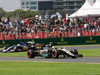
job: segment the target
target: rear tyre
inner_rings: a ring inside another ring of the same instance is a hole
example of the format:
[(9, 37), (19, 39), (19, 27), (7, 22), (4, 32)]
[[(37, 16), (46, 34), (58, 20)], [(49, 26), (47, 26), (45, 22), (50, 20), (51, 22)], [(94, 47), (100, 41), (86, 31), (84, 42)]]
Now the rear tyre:
[(59, 58), (59, 51), (57, 50), (53, 50), (52, 53), (52, 57), (55, 58)]
[(34, 50), (28, 50), (27, 53), (28, 58), (34, 58), (35, 56), (36, 55)]

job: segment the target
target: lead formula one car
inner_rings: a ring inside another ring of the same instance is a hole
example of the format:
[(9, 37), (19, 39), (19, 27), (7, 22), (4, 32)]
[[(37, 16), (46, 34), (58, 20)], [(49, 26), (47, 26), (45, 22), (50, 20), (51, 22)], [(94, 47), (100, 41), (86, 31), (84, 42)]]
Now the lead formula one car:
[(42, 47), (44, 48), (40, 50), (36, 50), (30, 49), (28, 50), (27, 53), (28, 58), (34, 58), (35, 56), (39, 56), (47, 58), (59, 58), (72, 57), (72, 58), (83, 57), (83, 55), (82, 54), (78, 54), (78, 51), (75, 49), (70, 50), (70, 51), (64, 48), (58, 48), (52, 47), (51, 45), (49, 46)]

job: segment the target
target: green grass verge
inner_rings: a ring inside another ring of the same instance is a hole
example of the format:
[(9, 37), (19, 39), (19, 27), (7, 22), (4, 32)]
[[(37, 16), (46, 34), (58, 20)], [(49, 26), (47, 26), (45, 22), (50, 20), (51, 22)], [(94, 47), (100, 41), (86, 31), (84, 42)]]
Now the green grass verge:
[[(100, 49), (87, 49), (85, 50), (78, 50), (79, 54), (83, 54), (84, 57), (100, 57)], [(27, 56), (27, 52), (18, 52), (14, 53), (0, 53), (0, 57), (8, 56), (9, 57), (26, 57)]]
[(98, 75), (96, 74), (100, 75), (100, 64), (84, 63), (61, 63), (45, 62), (15, 62), (9, 61), (11, 62), (6, 61), (8, 62), (4, 61), (2, 62), (1, 60), (0, 62), (0, 75), (88, 75), (92, 74), (93, 75)]
[(27, 52), (15, 52), (11, 53), (0, 53), (0, 57), (26, 57), (27, 56)]
[(87, 49), (85, 50), (78, 50), (79, 53), (83, 54), (84, 57), (100, 57), (100, 49)]

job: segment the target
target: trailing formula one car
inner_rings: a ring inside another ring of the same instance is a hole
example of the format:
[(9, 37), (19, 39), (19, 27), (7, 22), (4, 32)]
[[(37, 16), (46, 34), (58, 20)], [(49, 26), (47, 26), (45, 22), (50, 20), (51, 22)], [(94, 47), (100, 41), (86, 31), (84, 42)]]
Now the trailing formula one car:
[(14, 46), (11, 46), (7, 48), (8, 47), (4, 47), (3, 53), (4, 51), (4, 53), (9, 52), (19, 52), (28, 50), (28, 45), (26, 43), (20, 42), (20, 43)]
[(64, 48), (55, 48), (51, 46), (53, 45), (47, 45), (49, 46), (44, 46), (43, 49), (39, 50), (35, 50), (31, 49), (28, 50), (27, 53), (28, 58), (34, 58), (35, 56), (39, 56), (47, 58), (62, 58), (60, 57), (65, 58), (66, 56), (69, 57), (75, 58), (79, 57), (83, 57), (83, 55), (82, 54), (78, 54), (78, 51), (75, 49), (70, 50), (70, 51)]
[[(30, 41), (29, 41), (25, 43), (24, 42), (20, 42), (20, 43), (14, 46), (11, 46), (7, 48), (6, 46), (3, 51), (4, 53), (9, 52), (18, 52), (27, 51), (29, 49), (35, 49), (36, 44), (35, 43)], [(40, 46), (40, 44), (37, 44), (38, 45)]]

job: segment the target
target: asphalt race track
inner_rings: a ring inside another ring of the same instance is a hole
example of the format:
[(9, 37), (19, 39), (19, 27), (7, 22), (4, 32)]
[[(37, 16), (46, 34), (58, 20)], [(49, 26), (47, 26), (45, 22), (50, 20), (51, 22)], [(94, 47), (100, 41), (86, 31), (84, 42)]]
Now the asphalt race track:
[(26, 57), (0, 57), (0, 61), (27, 61), (40, 62), (70, 62), (83, 63), (100, 63), (100, 58), (98, 57), (86, 57), (73, 59), (71, 58), (58, 59), (54, 59), (52, 58), (48, 59), (41, 57), (35, 57), (34, 59), (30, 59)]
[[(57, 59), (52, 59), (54, 58), (47, 59), (43, 57), (35, 57), (34, 59), (30, 59), (26, 57), (0, 57), (0, 61), (25, 61), (38, 62), (69, 62), (82, 63), (100, 63), (100, 57), (82, 57), (84, 58), (79, 57), (75, 59), (70, 58), (66, 58), (62, 59), (63, 58)], [(97, 45), (93, 46), (69, 46), (64, 48), (69, 49), (79, 49), (77, 50), (86, 49), (100, 49), (100, 46), (99, 45), (95, 46)], [(83, 54), (83, 56), (84, 56), (84, 55)]]

